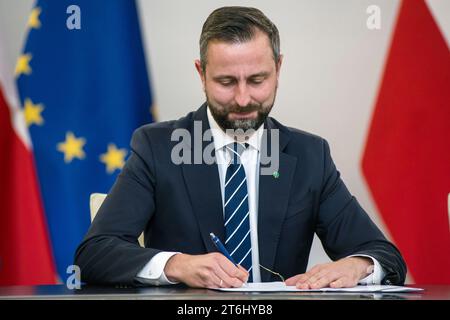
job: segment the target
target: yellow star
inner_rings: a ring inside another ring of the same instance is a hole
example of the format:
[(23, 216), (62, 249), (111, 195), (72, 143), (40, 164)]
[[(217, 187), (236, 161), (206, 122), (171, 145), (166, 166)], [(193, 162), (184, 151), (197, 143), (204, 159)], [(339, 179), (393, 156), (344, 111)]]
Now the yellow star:
[(42, 125), (44, 121), (41, 114), (44, 108), (42, 104), (34, 104), (28, 97), (27, 99), (26, 97), (24, 106), (24, 110), (23, 110), (26, 123), (28, 127), (32, 125), (33, 124)]
[(127, 149), (117, 149), (116, 145), (111, 143), (108, 146), (108, 151), (100, 156), (100, 161), (106, 164), (106, 171), (110, 174), (112, 174), (117, 168), (118, 170), (122, 169), (125, 163), (125, 157), (127, 153)]
[(66, 140), (63, 142), (57, 144), (57, 150), (64, 153), (64, 161), (69, 164), (74, 158), (83, 159), (85, 158), (85, 154), (83, 150), (83, 147), (87, 141), (83, 138), (76, 138), (73, 133), (69, 131), (66, 134)]
[(41, 25), (41, 23), (39, 19), (39, 16), (41, 12), (41, 8), (37, 7), (33, 8), (29, 16), (28, 23), (28, 25), (30, 28), (39, 29)]
[(15, 74), (17, 77), (21, 75), (21, 74), (25, 74), (27, 75), (31, 74), (32, 70), (30, 66), (29, 65), (31, 58), (32, 60), (32, 55), (30, 54), (23, 54), (18, 58), (15, 69)]

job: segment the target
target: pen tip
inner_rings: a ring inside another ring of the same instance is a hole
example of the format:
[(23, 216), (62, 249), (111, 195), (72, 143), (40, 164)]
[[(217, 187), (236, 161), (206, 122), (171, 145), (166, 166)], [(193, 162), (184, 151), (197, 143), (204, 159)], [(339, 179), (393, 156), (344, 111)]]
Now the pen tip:
[(210, 235), (211, 237), (215, 237), (214, 233), (211, 232)]

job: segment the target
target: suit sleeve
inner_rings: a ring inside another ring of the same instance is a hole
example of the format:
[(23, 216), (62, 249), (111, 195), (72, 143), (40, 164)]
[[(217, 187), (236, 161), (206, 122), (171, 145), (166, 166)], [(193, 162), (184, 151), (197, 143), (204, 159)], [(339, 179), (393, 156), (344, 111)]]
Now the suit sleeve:
[(93, 284), (115, 284), (136, 285), (140, 284), (136, 277), (139, 272), (159, 250), (148, 248), (142, 248), (138, 243), (138, 238), (151, 218), (155, 210), (154, 191), (155, 181), (152, 152), (150, 142), (142, 129), (138, 129), (133, 135), (131, 146), (131, 154), (118, 178), (101, 206), (84, 239), (77, 249), (75, 255), (75, 264), (79, 266), (81, 271), (81, 281)]
[(386, 273), (381, 284), (394, 284), (401, 285), (405, 282), (406, 265), (398, 249), (386, 239), (378, 227), (374, 224), (355, 198), (349, 192), (341, 178), (331, 158), (329, 146), (327, 142), (323, 139), (323, 153), (324, 171), (317, 212), (316, 232), (320, 239), (328, 256), (334, 261), (350, 255), (368, 255), (378, 260)]

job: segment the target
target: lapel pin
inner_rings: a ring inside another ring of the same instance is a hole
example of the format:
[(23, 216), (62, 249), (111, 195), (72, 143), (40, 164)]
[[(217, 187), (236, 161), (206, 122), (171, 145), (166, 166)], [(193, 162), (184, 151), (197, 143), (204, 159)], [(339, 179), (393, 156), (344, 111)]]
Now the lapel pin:
[(276, 179), (278, 179), (280, 175), (278, 171), (274, 171), (273, 173), (273, 177)]

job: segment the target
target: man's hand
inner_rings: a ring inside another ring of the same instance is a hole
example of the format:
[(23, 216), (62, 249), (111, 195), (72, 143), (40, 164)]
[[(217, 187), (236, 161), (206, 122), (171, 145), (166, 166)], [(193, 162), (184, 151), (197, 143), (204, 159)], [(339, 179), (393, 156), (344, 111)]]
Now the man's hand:
[(291, 286), (295, 285), (297, 288), (304, 289), (318, 289), (326, 287), (336, 288), (353, 287), (357, 285), (359, 281), (371, 273), (373, 269), (373, 263), (370, 258), (360, 257), (348, 257), (334, 262), (317, 265), (307, 272), (306, 273), (294, 276), (286, 280), (285, 284)]
[(204, 288), (216, 288), (221, 287), (225, 288), (236, 287), (240, 287), (248, 280), (249, 274), (244, 268), (240, 266), (236, 267), (230, 260), (220, 253), (208, 253), (210, 254), (199, 255), (177, 254), (171, 257), (167, 262), (164, 271), (167, 278), (171, 281), (183, 282), (191, 287)]

